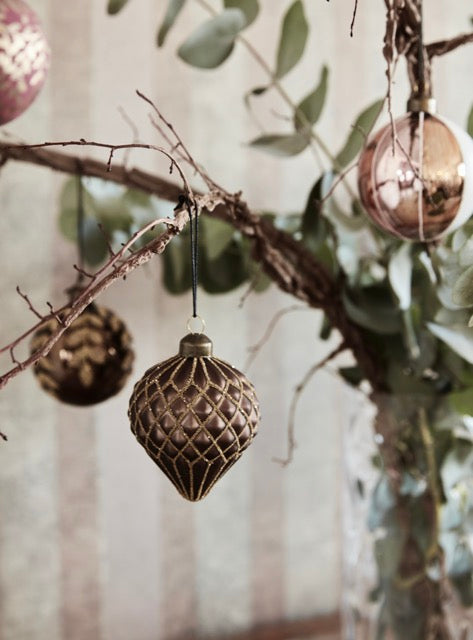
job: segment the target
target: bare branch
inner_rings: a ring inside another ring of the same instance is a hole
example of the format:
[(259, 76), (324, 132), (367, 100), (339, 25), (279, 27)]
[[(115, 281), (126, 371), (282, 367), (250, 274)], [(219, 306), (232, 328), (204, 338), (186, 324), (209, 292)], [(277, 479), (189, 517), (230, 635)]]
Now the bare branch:
[[(54, 344), (71, 324), (93, 300), (111, 285), (116, 280), (125, 276), (133, 270), (149, 261), (153, 256), (162, 252), (172, 238), (180, 232), (187, 222), (187, 209), (177, 210), (174, 219), (161, 219), (153, 221), (134, 234), (130, 239), (102, 268), (97, 271), (89, 285), (82, 290), (77, 297), (59, 309), (52, 311), (48, 316), (42, 316), (40, 321), (8, 345), (0, 349), (0, 353), (12, 350), (46, 322), (59, 316), (62, 321), (42, 348), (21, 362), (15, 360), (15, 366), (0, 377), (0, 389), (4, 387), (11, 379), (49, 353)], [(152, 228), (163, 223), (169, 226), (167, 230), (125, 260), (115, 268), (116, 264), (136, 241)], [(210, 206), (210, 202), (206, 198), (206, 206)]]
[(298, 404), (305, 389), (315, 374), (341, 353), (348, 349), (344, 341), (339, 346), (327, 355), (324, 359), (310, 367), (300, 382), (295, 388), (290, 407), (287, 434), (287, 457), (284, 459), (276, 458), (272, 459), (284, 467), (288, 465), (292, 462), (294, 455), (294, 451), (297, 446), (295, 438), (295, 420)]
[(358, 6), (358, 0), (355, 0), (355, 2), (353, 12), (352, 19), (350, 27), (350, 37), (353, 37), (354, 33), (354, 29), (356, 18)]
[(431, 59), (436, 56), (442, 56), (460, 47), (473, 42), (473, 33), (465, 33), (467, 34), (462, 34), (450, 39), (434, 42), (426, 46), (426, 52), (429, 59)]
[(17, 292), (23, 300), (27, 303), (28, 307), (33, 314), (41, 320), (45, 317), (44, 316), (38, 312), (32, 304), (30, 300), (28, 295), (25, 294), (21, 291), (19, 286), (17, 286), (16, 289)]
[(254, 361), (261, 350), (271, 337), (274, 330), (281, 319), (288, 314), (298, 311), (303, 311), (312, 310), (309, 306), (292, 305), (282, 309), (273, 316), (266, 328), (263, 335), (257, 343), (248, 348), (249, 355), (244, 366), (244, 371), (247, 372), (249, 368)]

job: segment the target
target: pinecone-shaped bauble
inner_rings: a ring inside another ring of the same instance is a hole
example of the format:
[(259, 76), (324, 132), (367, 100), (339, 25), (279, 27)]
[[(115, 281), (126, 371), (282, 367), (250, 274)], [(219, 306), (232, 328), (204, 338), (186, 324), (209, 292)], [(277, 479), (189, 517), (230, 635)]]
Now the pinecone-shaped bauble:
[(50, 50), (37, 15), (23, 0), (0, 0), (0, 124), (5, 124), (22, 114), (33, 101), (43, 86), (49, 66)]
[[(134, 358), (134, 354), (131, 348), (131, 337), (124, 323), (109, 309), (92, 303), (83, 312), (68, 328), (52, 348), (50, 352), (36, 363), (34, 372), (43, 389), (64, 403), (81, 406), (97, 404), (117, 394), (123, 387), (131, 371)], [(45, 343), (57, 328), (57, 320), (51, 319), (35, 333), (31, 342), (31, 353), (35, 352), (42, 348)]]
[(244, 375), (229, 364), (212, 356), (212, 343), (204, 334), (189, 334), (181, 340), (179, 354), (147, 370), (141, 380), (136, 384), (130, 400), (129, 413), (132, 432), (153, 460), (168, 477), (183, 497), (193, 502), (204, 498), (220, 477), (237, 461), (256, 435), (260, 415), (258, 401), (253, 386)]

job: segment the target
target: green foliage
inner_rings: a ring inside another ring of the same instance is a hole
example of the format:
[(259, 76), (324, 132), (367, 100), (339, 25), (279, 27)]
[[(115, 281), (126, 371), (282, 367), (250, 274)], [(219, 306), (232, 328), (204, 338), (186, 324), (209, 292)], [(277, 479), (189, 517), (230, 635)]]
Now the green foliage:
[(325, 102), (327, 93), (328, 85), (329, 70), (327, 66), (323, 66), (319, 81), (315, 89), (301, 101), (297, 108), (294, 118), (295, 127), (298, 131), (306, 128), (307, 124), (315, 125), (320, 118)]
[(111, 15), (112, 15), (116, 14), (121, 11), (122, 8), (127, 4), (128, 0), (110, 0), (108, 1), (107, 12)]
[(467, 131), (469, 135), (473, 137), (473, 105), (470, 111), (467, 122)]
[(256, 149), (261, 150), (276, 156), (285, 157), (290, 157), (299, 154), (307, 147), (309, 143), (305, 135), (296, 133), (287, 135), (281, 134), (269, 134), (258, 137), (250, 142), (250, 146)]
[(252, 24), (257, 17), (259, 12), (259, 7), (258, 0), (224, 0), (224, 4), (225, 8), (235, 8), (239, 9), (244, 13), (246, 20), (246, 26)]
[(186, 0), (169, 0), (166, 12), (163, 20), (158, 31), (157, 40), (158, 47), (160, 47), (164, 44), (169, 31), (170, 31), (186, 2)]
[[(108, 241), (116, 251), (135, 231), (161, 215), (157, 212), (169, 210), (169, 206), (146, 194), (135, 190), (129, 190), (113, 183), (91, 178), (83, 178), (84, 227), (85, 261), (92, 266), (100, 264), (108, 255)], [(72, 178), (64, 182), (59, 201), (59, 215), (58, 222), (61, 233), (69, 240), (78, 243), (78, 179)], [(154, 234), (147, 234), (137, 244), (138, 248)]]
[(241, 9), (226, 9), (220, 14), (209, 20), (196, 29), (178, 49), (178, 54), (181, 59), (193, 66), (205, 69), (212, 69), (217, 67), (225, 61), (232, 53), (237, 35), (247, 25), (247, 18)]
[(280, 79), (292, 70), (302, 57), (306, 44), (309, 31), (309, 27), (304, 12), (304, 8), (301, 0), (296, 0), (289, 8), (284, 17), (280, 37), (277, 55), (277, 60), (275, 74), (276, 79)]
[(340, 152), (336, 155), (336, 165), (341, 168), (345, 167), (356, 158), (364, 144), (367, 135), (369, 134), (380, 114), (385, 100), (378, 100), (367, 108), (358, 116), (346, 141)]

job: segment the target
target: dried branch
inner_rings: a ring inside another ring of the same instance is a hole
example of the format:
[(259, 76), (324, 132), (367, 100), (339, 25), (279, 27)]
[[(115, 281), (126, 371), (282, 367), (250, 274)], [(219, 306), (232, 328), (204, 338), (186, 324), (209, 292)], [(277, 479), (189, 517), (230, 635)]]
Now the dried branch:
[(352, 19), (350, 27), (350, 37), (353, 37), (354, 33), (354, 29), (356, 18), (358, 7), (358, 0), (355, 0), (355, 2), (353, 12)]
[[(289, 234), (276, 228), (270, 221), (252, 213), (239, 194), (230, 194), (226, 192), (209, 194), (211, 215), (231, 224), (253, 242), (253, 258), (260, 263), (263, 270), (281, 289), (314, 308), (324, 309), (332, 326), (341, 332), (374, 389), (380, 390), (384, 389), (384, 368), (378, 357), (365, 343), (361, 330), (348, 318), (342, 301), (340, 286), (311, 252)], [(106, 163), (70, 155), (51, 150), (52, 143), (31, 146), (0, 143), (0, 159), (30, 162), (76, 175), (79, 161), (82, 175), (108, 179), (128, 187), (137, 188), (174, 202), (178, 201), (182, 191), (177, 185), (151, 174), (136, 169), (128, 170), (122, 166), (112, 166), (109, 172)], [(131, 148), (135, 145), (107, 145), (99, 143), (91, 143), (107, 149)], [(194, 193), (194, 198), (199, 198), (200, 206), (206, 208), (202, 194)], [(139, 145), (138, 148), (161, 150), (153, 145)], [(85, 141), (72, 141), (72, 145), (85, 146)], [(67, 142), (60, 142), (60, 146), (67, 146)], [(215, 205), (217, 195), (219, 204)]]
[(254, 361), (261, 350), (272, 336), (273, 332), (280, 320), (288, 314), (298, 311), (304, 311), (311, 310), (310, 307), (298, 305), (292, 305), (278, 311), (272, 318), (264, 331), (263, 335), (257, 343), (249, 347), (248, 348), (248, 357), (243, 369), (246, 373)]
[[(0, 349), (0, 353), (8, 351), (12, 354), (15, 347), (21, 343), (45, 323), (59, 316), (61, 320), (57, 327), (43, 347), (22, 361), (15, 360), (15, 366), (0, 377), (0, 390), (4, 387), (11, 379), (46, 355), (65, 331), (90, 303), (111, 285), (116, 280), (124, 277), (135, 269), (143, 265), (156, 255), (162, 253), (167, 245), (173, 237), (182, 231), (188, 220), (187, 208), (177, 210), (173, 219), (158, 219), (150, 223), (134, 234), (121, 250), (114, 254), (105, 265), (94, 274), (90, 283), (75, 297), (67, 304), (60, 308), (52, 311), (44, 316), (39, 315), (41, 320), (8, 345)], [(140, 237), (160, 224), (167, 224), (167, 230), (127, 258), (122, 259), (128, 250)], [(219, 202), (218, 196), (210, 196), (199, 197), (195, 199), (199, 212), (203, 206), (210, 209)]]
[(295, 436), (296, 413), (299, 401), (305, 389), (315, 374), (327, 365), (331, 361), (341, 353), (347, 350), (347, 345), (343, 342), (331, 352), (321, 361), (311, 366), (294, 390), (294, 394), (290, 406), (287, 433), (287, 457), (283, 459), (277, 458), (272, 459), (284, 467), (288, 465), (292, 462), (295, 448), (297, 447)]
[(462, 34), (450, 39), (434, 42), (426, 46), (426, 51), (427, 55), (430, 60), (434, 57), (444, 55), (460, 47), (473, 42), (473, 33), (465, 33), (467, 34)]

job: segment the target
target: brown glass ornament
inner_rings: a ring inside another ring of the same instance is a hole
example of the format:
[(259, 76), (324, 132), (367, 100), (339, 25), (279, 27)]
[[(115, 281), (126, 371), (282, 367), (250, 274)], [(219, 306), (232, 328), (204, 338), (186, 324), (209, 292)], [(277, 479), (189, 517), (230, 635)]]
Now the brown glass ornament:
[(473, 146), (470, 137), (455, 125), (438, 116), (420, 111), (414, 111), (395, 121), (396, 138), (393, 150), (392, 129), (391, 124), (379, 131), (370, 141), (360, 156), (358, 179), (361, 200), (368, 214), (376, 224), (386, 231), (403, 239), (415, 241), (431, 241), (457, 228), (469, 218), (473, 209), (472, 187), (473, 179)]
[(148, 369), (136, 385), (130, 399), (129, 414), (132, 432), (148, 454), (171, 481), (182, 496), (191, 501), (197, 501), (205, 497), (217, 481), (237, 461), (256, 435), (260, 416), (258, 401), (253, 386), (244, 375), (229, 364), (212, 356), (212, 343), (204, 334), (189, 334), (181, 340), (179, 354)]
[[(67, 329), (45, 357), (41, 358), (35, 365), (34, 372), (42, 388), (62, 402), (79, 406), (85, 406), (97, 404), (117, 394), (123, 387), (132, 369), (134, 354), (131, 348), (132, 339), (124, 323), (110, 309), (91, 303)], [(40, 328), (34, 335), (30, 344), (32, 353), (41, 349), (58, 326), (57, 320), (52, 319)]]

